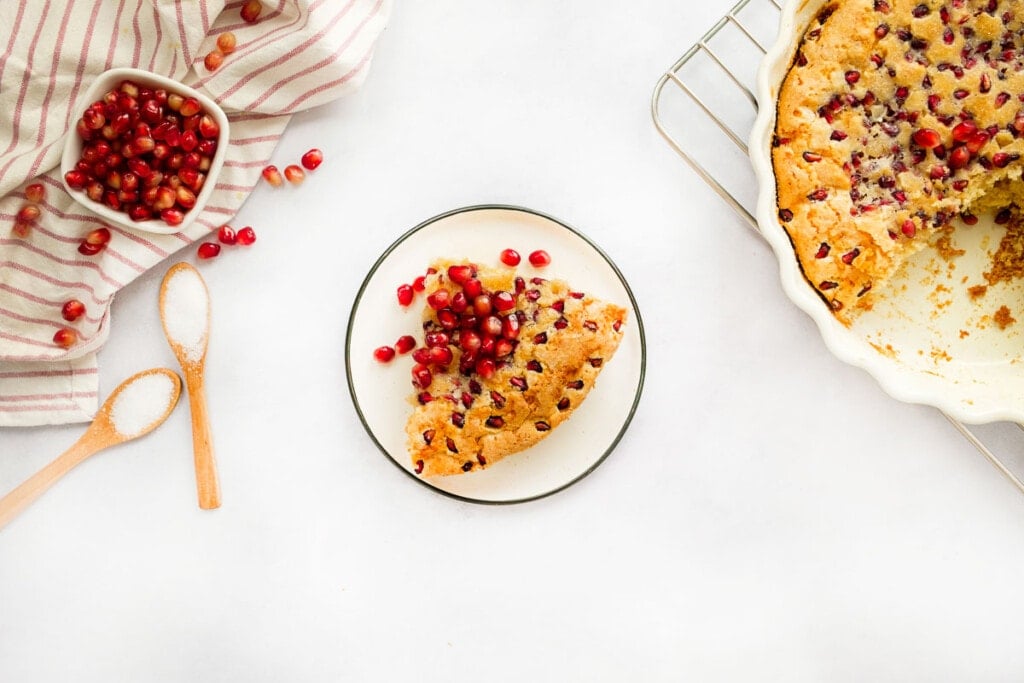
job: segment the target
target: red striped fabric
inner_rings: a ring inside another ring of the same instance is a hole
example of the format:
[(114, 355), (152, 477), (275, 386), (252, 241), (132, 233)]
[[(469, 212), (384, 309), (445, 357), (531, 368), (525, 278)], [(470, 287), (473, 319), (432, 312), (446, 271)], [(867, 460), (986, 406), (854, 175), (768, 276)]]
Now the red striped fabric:
[[(91, 419), (99, 400), (96, 352), (109, 335), (109, 305), (118, 290), (183, 247), (230, 220), (256, 185), (293, 113), (336, 99), (360, 85), (390, 11), (391, 0), (264, 0), (260, 20), (252, 25), (240, 20), (240, 0), (5, 0), (0, 3), (0, 426), (61, 423)], [(110, 245), (96, 257), (81, 256), (76, 250), (84, 235), (105, 222), (73, 201), (63, 189), (57, 169), (64, 139), (87, 103), (81, 99), (92, 78), (111, 67), (141, 67), (202, 89), (230, 115), (232, 141), (208, 206), (186, 231), (172, 235), (156, 235), (113, 228)], [(14, 217), (24, 201), (24, 186), (41, 181), (47, 190), (39, 221), (26, 239), (11, 234)], [(52, 343), (54, 330), (66, 324), (59, 315), (62, 304), (71, 297), (85, 301), (88, 314), (74, 323), (81, 342), (68, 351)], [(216, 36), (228, 29), (236, 34), (238, 47), (212, 75), (202, 65), (203, 57), (215, 47)]]

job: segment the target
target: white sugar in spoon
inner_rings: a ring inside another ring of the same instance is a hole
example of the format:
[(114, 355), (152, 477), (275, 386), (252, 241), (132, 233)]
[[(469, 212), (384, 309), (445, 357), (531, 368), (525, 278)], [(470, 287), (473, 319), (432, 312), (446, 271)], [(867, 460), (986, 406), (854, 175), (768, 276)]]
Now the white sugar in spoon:
[(212, 436), (205, 396), (204, 381), (205, 364), (210, 322), (210, 304), (208, 290), (202, 277), (194, 267), (182, 261), (171, 267), (162, 281), (159, 296), (160, 315), (167, 339), (183, 370), (192, 417), (193, 449), (199, 507), (203, 509), (215, 509), (221, 505), (220, 490), (212, 442)]
[(181, 389), (181, 382), (177, 374), (168, 369), (158, 368), (138, 373), (128, 378), (111, 393), (86, 431), (72, 447), (0, 500), (0, 529), (4, 526), (72, 468), (100, 450), (144, 436), (164, 422), (178, 401)]

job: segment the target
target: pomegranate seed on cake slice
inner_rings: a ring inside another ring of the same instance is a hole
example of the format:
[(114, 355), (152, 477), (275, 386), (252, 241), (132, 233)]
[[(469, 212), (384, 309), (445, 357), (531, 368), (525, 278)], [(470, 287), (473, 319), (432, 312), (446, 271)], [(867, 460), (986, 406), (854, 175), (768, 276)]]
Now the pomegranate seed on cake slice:
[(929, 128), (923, 128), (916, 131), (912, 134), (912, 141), (919, 146), (928, 149), (936, 147), (942, 142), (938, 132)]

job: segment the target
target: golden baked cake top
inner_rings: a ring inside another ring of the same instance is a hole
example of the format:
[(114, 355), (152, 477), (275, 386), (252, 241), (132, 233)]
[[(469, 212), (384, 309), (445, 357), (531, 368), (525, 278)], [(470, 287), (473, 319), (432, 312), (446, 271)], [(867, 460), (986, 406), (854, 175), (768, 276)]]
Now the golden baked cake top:
[(547, 436), (578, 408), (619, 346), (627, 314), (624, 308), (572, 289), (565, 281), (536, 276), (524, 279), (508, 268), (484, 268), (470, 263), (442, 261), (433, 264), (424, 283), (423, 347), (413, 352), (414, 408), (406, 426), (409, 456), (416, 472), (424, 476), (460, 474), (487, 467), (513, 453), (524, 450)]
[(777, 185), (778, 220), (788, 234), (805, 276), (841, 321), (848, 324), (860, 310), (864, 310), (906, 258), (936, 240), (957, 223), (975, 224), (977, 213), (1003, 210), (1003, 221), (1024, 193), (1013, 186), (1020, 176), (1024, 139), (1024, 2), (973, 0), (915, 2), (899, 0), (840, 0), (824, 4), (805, 31), (779, 94), (772, 156)]

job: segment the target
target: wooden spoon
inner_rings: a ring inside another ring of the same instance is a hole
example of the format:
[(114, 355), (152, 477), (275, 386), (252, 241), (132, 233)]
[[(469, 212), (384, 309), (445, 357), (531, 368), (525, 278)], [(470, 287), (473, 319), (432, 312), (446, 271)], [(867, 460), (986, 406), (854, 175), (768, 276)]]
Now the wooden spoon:
[(144, 436), (164, 422), (178, 401), (181, 389), (181, 382), (177, 374), (168, 369), (158, 368), (134, 374), (117, 387), (109, 396), (86, 431), (73, 446), (0, 500), (0, 529), (66, 473), (89, 457), (102, 449)]
[(160, 314), (167, 339), (182, 368), (188, 393), (192, 420), (194, 459), (199, 507), (203, 509), (216, 509), (222, 504), (204, 386), (205, 363), (210, 323), (210, 306), (208, 290), (202, 277), (194, 267), (182, 261), (171, 267), (163, 279), (159, 295)]

